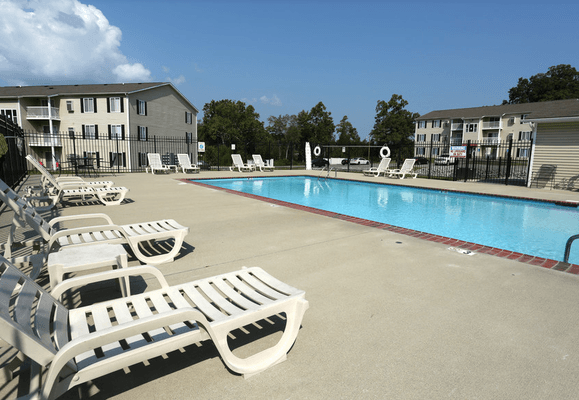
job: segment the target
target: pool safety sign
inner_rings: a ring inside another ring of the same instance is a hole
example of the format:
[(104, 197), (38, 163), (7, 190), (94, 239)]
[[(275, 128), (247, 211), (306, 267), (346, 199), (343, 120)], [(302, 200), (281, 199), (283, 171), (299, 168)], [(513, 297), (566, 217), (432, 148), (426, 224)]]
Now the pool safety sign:
[(205, 152), (205, 142), (198, 142), (198, 151), (201, 152)]
[(452, 159), (452, 157), (457, 158), (466, 158), (466, 152), (467, 146), (451, 146), (450, 149), (449, 155)]

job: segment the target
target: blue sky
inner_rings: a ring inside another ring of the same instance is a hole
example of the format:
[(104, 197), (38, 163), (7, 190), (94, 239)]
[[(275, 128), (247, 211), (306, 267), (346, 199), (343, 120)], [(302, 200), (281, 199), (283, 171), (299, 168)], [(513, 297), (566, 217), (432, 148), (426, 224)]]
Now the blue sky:
[(376, 102), (398, 94), (409, 102), (407, 109), (422, 114), (435, 110), (500, 104), (520, 78), (546, 72), (551, 65), (566, 64), (579, 68), (579, 3), (552, 1), (489, 1), (478, 3), (451, 1), (281, 1), (241, 1), (63, 0), (0, 0), (0, 85), (34, 85), (56, 83), (96, 83), (128, 81), (170, 81), (200, 110), (211, 100), (232, 99), (252, 104), (265, 123), (270, 115), (296, 114), (323, 102), (337, 124), (345, 114), (364, 139), (374, 125)]

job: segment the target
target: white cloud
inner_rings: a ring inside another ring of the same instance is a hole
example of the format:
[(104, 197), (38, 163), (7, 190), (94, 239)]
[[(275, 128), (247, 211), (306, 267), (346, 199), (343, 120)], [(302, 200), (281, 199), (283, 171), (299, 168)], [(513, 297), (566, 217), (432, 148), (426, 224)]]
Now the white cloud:
[(100, 10), (93, 6), (84, 4), (77, 0), (0, 0), (0, 74), (3, 80), (11, 84), (37, 84), (49, 81), (112, 82), (151, 81), (151, 72), (140, 63), (131, 64), (120, 50), (122, 32), (118, 27), (112, 26)]
[(185, 82), (186, 80), (186, 78), (182, 75), (178, 76), (180, 77), (174, 78), (167, 77), (167, 80), (172, 83), (176, 86), (177, 86)]
[(266, 96), (265, 95), (260, 98), (261, 102), (265, 104), (270, 104), (274, 106), (282, 106), (282, 103), (280, 99), (274, 94), (272, 98), (269, 98)]

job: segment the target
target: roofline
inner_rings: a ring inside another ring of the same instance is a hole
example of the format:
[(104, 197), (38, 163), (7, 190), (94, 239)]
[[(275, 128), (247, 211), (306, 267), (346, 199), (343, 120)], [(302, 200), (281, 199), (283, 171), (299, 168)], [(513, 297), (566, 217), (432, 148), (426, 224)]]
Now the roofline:
[(572, 122), (579, 121), (579, 116), (569, 116), (571, 117), (567, 117), (545, 118), (526, 118), (525, 121), (527, 122), (544, 123), (565, 122)]

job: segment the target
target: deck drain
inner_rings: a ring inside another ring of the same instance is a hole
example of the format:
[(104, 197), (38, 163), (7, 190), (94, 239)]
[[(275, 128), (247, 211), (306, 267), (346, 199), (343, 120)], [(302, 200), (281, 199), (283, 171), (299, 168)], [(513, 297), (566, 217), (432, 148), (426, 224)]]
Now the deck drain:
[(467, 250), (453, 247), (449, 247), (448, 250), (455, 251), (462, 254), (471, 256), (477, 253), (474, 252), (469, 250)]

